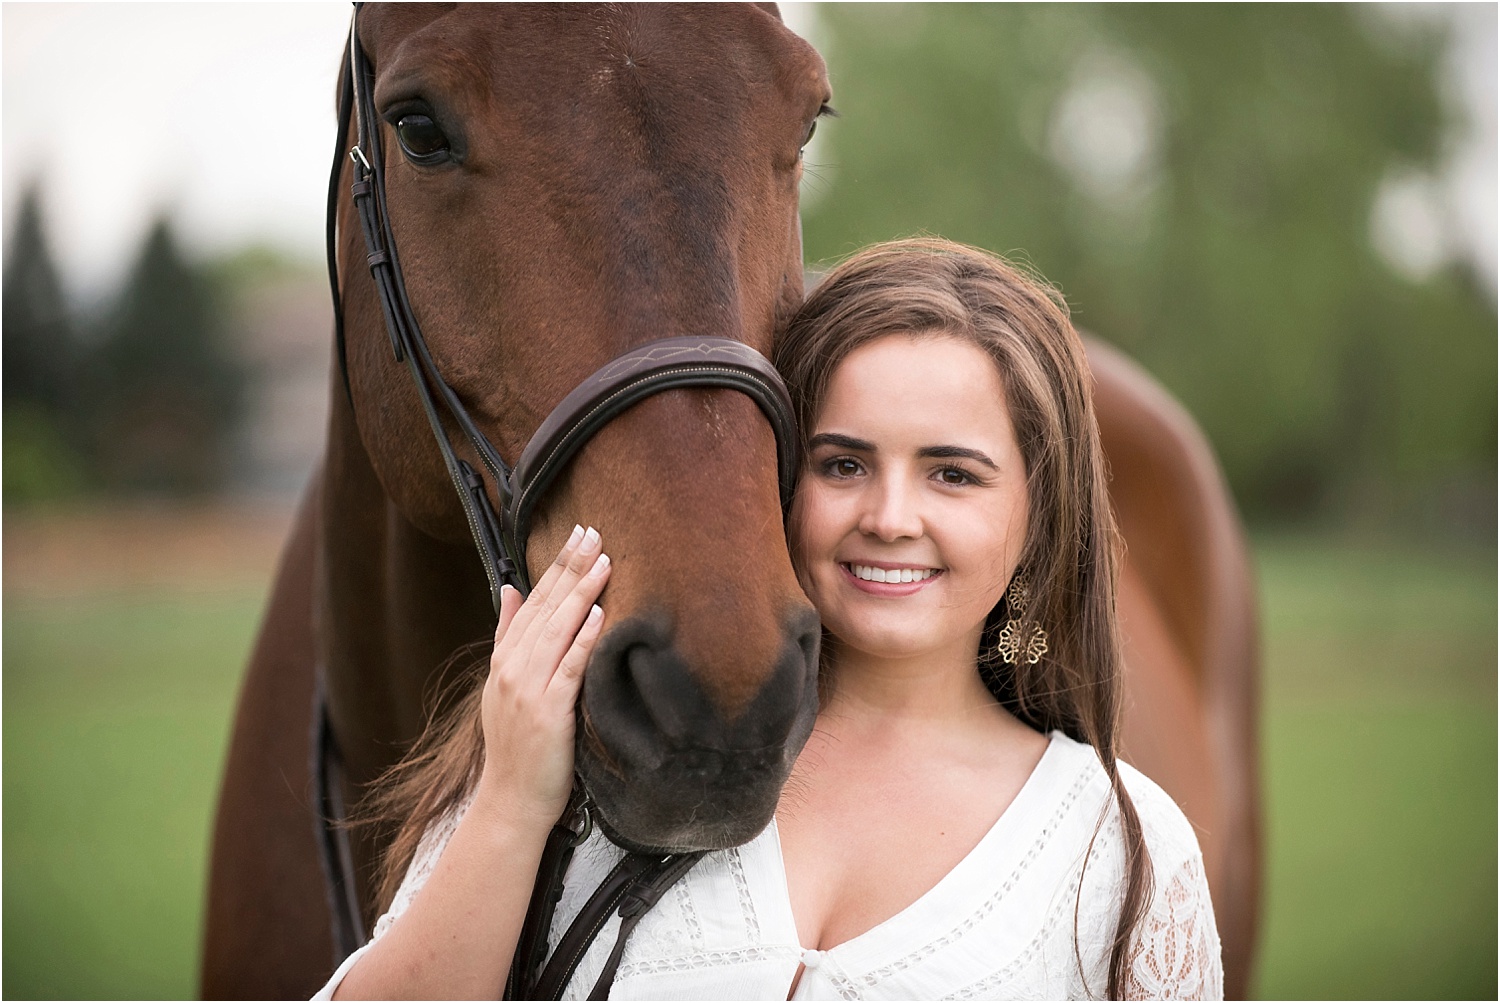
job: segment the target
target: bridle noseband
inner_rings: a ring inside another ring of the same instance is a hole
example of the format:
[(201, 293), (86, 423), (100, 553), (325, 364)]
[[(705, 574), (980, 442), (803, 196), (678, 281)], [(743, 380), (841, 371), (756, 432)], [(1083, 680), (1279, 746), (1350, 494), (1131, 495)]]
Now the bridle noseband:
[[(338, 356), (346, 391), (350, 394), (335, 242), (338, 187), (351, 113), (357, 125), (357, 144), (347, 152), (354, 165), (353, 198), (395, 359), (406, 363), (465, 514), (489, 582), (494, 608), (498, 614), (501, 584), (510, 583), (526, 595), (531, 590), (525, 551), (533, 511), (559, 473), (599, 429), (644, 397), (683, 387), (733, 389), (749, 395), (769, 419), (777, 441), (778, 473), (783, 508), (789, 504), (797, 467), (798, 438), (790, 397), (780, 376), (765, 357), (743, 342), (708, 336), (669, 337), (638, 346), (602, 366), (560, 402), (530, 439), (514, 469), (505, 462), (438, 371), (408, 298), (387, 209), (383, 150), (373, 96), (374, 72), (357, 39), (357, 11), (353, 20), (340, 107), (339, 138), (330, 183), (328, 206), (328, 265), (334, 303)], [(491, 503), (484, 476), (455, 453), (439, 411), (439, 402), (478, 456), (501, 501), (498, 515)]]

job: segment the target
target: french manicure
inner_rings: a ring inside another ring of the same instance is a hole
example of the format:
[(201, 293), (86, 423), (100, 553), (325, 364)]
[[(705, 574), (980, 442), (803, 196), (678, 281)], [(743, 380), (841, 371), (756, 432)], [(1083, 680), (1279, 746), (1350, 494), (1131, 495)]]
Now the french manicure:
[(584, 531), (581, 525), (576, 523), (565, 547), (571, 547), (577, 544), (581, 537)]
[(590, 526), (584, 534), (584, 545), (585, 549), (591, 549), (599, 543), (600, 536), (597, 530)]
[(591, 575), (597, 577), (601, 576), (606, 573), (611, 563), (608, 555), (601, 553), (590, 571)]
[(602, 616), (602, 609), (598, 604), (594, 604), (591, 609), (586, 619), (586, 624), (591, 626), (597, 623)]

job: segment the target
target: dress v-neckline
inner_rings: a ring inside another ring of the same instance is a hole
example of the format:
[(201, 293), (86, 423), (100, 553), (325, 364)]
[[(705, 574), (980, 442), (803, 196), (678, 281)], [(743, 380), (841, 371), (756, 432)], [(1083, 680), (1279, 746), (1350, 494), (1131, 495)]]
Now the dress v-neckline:
[(1052, 731), (1042, 755), (1018, 792), (977, 844), (930, 888), (896, 913), (862, 933), (825, 950), (803, 947), (792, 908), (778, 825), (772, 818), (770, 847), (775, 855), (773, 871), (780, 877), (771, 892), (779, 924), (784, 924), (787, 940), (800, 948), (804, 959), (828, 957), (847, 970), (873, 968), (912, 949), (923, 939), (942, 934), (935, 926), (967, 911), (952, 904), (971, 898), (979, 900), (989, 896), (993, 890), (985, 880), (964, 880), (965, 873), (983, 865), (991, 874), (997, 863), (1003, 866), (1007, 849), (1016, 853), (1025, 847), (1014, 838), (1055, 790), (1048, 778), (1064, 764), (1063, 746), (1069, 742), (1061, 732)]

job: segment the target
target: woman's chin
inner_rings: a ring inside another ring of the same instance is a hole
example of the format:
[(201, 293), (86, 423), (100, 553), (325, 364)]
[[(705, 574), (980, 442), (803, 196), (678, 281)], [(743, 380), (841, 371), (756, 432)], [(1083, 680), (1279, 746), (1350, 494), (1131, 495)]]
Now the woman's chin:
[(946, 646), (945, 639), (931, 636), (930, 630), (903, 631), (888, 624), (869, 625), (866, 629), (849, 629), (842, 632), (830, 626), (829, 630), (836, 642), (835, 656), (840, 650), (863, 657), (884, 660), (909, 660), (929, 655)]

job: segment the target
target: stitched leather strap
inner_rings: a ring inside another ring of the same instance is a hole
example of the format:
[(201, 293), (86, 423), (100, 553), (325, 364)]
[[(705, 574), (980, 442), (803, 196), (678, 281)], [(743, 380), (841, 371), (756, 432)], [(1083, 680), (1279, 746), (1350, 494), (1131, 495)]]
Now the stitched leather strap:
[(763, 410), (775, 432), (778, 454), (778, 475), (783, 506), (789, 505), (796, 475), (798, 442), (790, 397), (779, 374), (766, 358), (744, 343), (723, 338), (690, 336), (659, 339), (616, 357), (582, 382), (554, 408), (527, 444), (512, 474), (509, 515), (509, 549), (524, 568), (526, 543), (532, 509), (565, 465), (597, 430), (643, 398), (669, 390), (687, 388), (728, 388), (747, 394)]
[(536, 999), (536, 979), (547, 955), (547, 941), (556, 907), (564, 887), (564, 876), (575, 849), (587, 836), (590, 828), (587, 796), (576, 781), (569, 805), (549, 834), (538, 869), (532, 895), (513, 958), (504, 998), (510, 1000)]
[(666, 891), (690, 870), (703, 856), (703, 851), (676, 855), (659, 864), (654, 877), (641, 879), (626, 895), (620, 906), (621, 924), (613, 947), (589, 995), (590, 1000), (607, 1000), (627, 941), (635, 927)]
[(593, 993), (603, 992), (606, 998), (627, 939), (640, 919), (671, 885), (688, 871), (705, 853), (697, 852), (668, 855), (630, 853), (621, 859), (587, 901), (561, 938), (536, 985), (532, 999), (558, 1000), (571, 980), (580, 962), (612, 914), (618, 909), (622, 921), (614, 947), (593, 989)]
[(534, 1000), (558, 1000), (586, 951), (633, 884), (660, 858), (641, 854), (628, 854), (621, 859), (587, 901), (573, 922), (559, 940), (558, 944), (535, 986)]
[(376, 285), (388, 333), (397, 360), (406, 362), (436, 441), (463, 508), (490, 586), (493, 607), (498, 615), (501, 585), (508, 581), (525, 590), (512, 555), (506, 553), (498, 522), (478, 472), (455, 454), (436, 402), (441, 401), (448, 415), (473, 448), (501, 492), (506, 492), (510, 471), (437, 370), (407, 296), (390, 226), (385, 196), (382, 144), (379, 137), (373, 95), (373, 72), (357, 38), (357, 9), (351, 28), (349, 77), (355, 96), (354, 107), (359, 143), (352, 152), (355, 180), (350, 188), (365, 240), (369, 268)]

